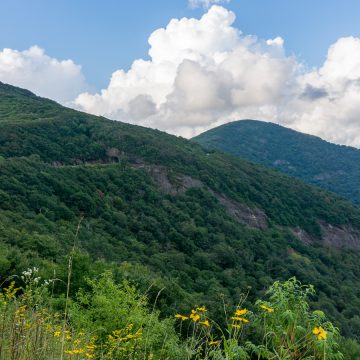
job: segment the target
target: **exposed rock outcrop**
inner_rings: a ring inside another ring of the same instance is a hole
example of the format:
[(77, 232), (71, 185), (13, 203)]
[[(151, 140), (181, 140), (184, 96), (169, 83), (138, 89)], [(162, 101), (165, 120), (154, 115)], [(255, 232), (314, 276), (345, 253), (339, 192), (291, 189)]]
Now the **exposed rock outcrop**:
[(304, 230), (300, 228), (296, 228), (291, 230), (294, 235), (301, 241), (306, 244), (310, 245), (320, 241), (324, 245), (335, 248), (341, 248), (360, 249), (360, 231), (348, 226), (335, 226), (328, 223), (324, 221), (319, 221), (320, 226), (322, 235), (321, 234), (321, 239), (316, 238), (310, 235)]
[(260, 229), (267, 229), (267, 218), (265, 213), (261, 210), (257, 208), (251, 208), (243, 204), (233, 200), (221, 194), (213, 193), (219, 201), (226, 209), (228, 214), (240, 222), (252, 227)]
[(295, 237), (296, 237), (302, 242), (308, 245), (312, 244), (314, 243), (316, 239), (315, 239), (306, 232), (306, 231), (299, 227), (295, 227), (297, 228), (291, 229), (291, 231)]
[[(131, 164), (132, 167), (140, 168), (148, 171), (155, 182), (165, 194), (175, 195), (184, 194), (188, 189), (202, 187), (206, 187), (203, 182), (187, 175), (169, 174), (166, 167), (146, 164)], [(219, 203), (224, 206), (228, 214), (239, 222), (254, 228), (263, 229), (267, 229), (267, 219), (266, 215), (262, 210), (255, 208), (251, 208), (243, 204), (229, 198), (222, 194), (217, 193), (207, 187), (209, 192), (218, 199)]]
[(325, 244), (332, 247), (339, 248), (343, 248), (360, 249), (360, 231), (356, 230), (349, 226), (337, 227), (325, 222), (321, 221), (319, 223), (321, 228), (322, 234), (322, 239)]

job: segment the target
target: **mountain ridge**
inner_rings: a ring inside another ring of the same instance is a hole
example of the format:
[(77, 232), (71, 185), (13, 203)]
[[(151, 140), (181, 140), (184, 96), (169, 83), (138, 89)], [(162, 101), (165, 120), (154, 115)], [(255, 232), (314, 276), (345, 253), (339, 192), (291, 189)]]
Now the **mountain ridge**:
[(349, 146), (333, 144), (318, 137), (302, 133), (277, 124), (253, 120), (239, 120), (210, 130), (194, 138), (193, 141), (197, 142), (209, 149), (216, 149), (272, 168), (305, 181), (309, 183), (337, 193), (349, 199), (359, 206), (360, 202), (360, 150)]

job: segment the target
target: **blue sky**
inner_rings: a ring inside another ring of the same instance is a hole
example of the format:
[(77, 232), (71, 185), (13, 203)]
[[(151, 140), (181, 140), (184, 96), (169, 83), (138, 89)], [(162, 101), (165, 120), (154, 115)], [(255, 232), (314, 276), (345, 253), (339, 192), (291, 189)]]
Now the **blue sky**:
[[(0, 0), (0, 49), (7, 47), (20, 50), (26, 49), (33, 45), (40, 45), (50, 56), (62, 59), (70, 58), (81, 65), (88, 81), (99, 89), (106, 86), (113, 71), (120, 68), (128, 68), (134, 59), (147, 57), (148, 45), (147, 40), (152, 31), (167, 24), (171, 18), (198, 17), (205, 11), (201, 8), (191, 10), (186, 0), (56, 0)], [(235, 26), (247, 34), (252, 34), (265, 39), (280, 36), (285, 40), (287, 54), (295, 54), (304, 62), (311, 66), (319, 66), (324, 60), (328, 47), (342, 36), (360, 36), (359, 18), (360, 14), (360, 0), (234, 0), (223, 6), (234, 11), (237, 17)]]
[[(0, 81), (29, 89), (39, 95), (53, 99), (67, 106), (120, 121), (156, 128), (173, 134), (190, 137), (226, 122), (248, 118), (274, 122), (307, 133), (314, 134), (332, 142), (360, 147), (360, 0), (155, 0), (151, 1), (93, 0), (0, 0)], [(205, 3), (210, 6), (191, 7), (190, 2)]]

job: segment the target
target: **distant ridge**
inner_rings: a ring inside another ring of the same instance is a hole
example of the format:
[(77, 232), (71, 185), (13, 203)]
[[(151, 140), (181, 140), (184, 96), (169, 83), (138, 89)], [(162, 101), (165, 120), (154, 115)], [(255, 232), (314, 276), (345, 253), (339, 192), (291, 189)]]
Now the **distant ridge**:
[(265, 165), (323, 188), (337, 193), (347, 198), (356, 204), (360, 206), (360, 150), (352, 147), (333, 144), (314, 136), (306, 134), (272, 123), (255, 120), (240, 120), (223, 125), (203, 133), (192, 140), (210, 149), (217, 149), (227, 153)]

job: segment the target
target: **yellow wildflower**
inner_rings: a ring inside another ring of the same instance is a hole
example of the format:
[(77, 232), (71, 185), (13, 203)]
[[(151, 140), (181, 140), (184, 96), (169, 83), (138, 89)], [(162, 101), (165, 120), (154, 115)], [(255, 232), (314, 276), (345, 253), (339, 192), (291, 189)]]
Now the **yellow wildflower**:
[(81, 349), (75, 349), (73, 350), (73, 354), (79, 354), (84, 353), (84, 349), (80, 348)]
[(208, 311), (205, 307), (204, 305), (203, 307), (199, 307), (195, 310), (202, 312), (208, 312)]
[(213, 345), (219, 345), (221, 342), (221, 340), (216, 340), (218, 341), (210, 341), (209, 340), (208, 345), (212, 346)]
[(266, 311), (270, 313), (274, 312), (274, 309), (266, 306), (264, 305), (262, 305), (259, 307)]
[(246, 319), (241, 317), (232, 317), (231, 319), (236, 321), (240, 321), (244, 323), (248, 323), (250, 321)]
[(237, 309), (234, 314), (237, 316), (241, 316), (247, 314), (248, 310), (246, 308), (244, 309)]
[(53, 335), (55, 337), (59, 337), (61, 335), (61, 331), (55, 331)]
[(235, 328), (239, 329), (241, 326), (242, 325), (236, 324), (232, 324), (232, 327)]
[(16, 293), (21, 289), (19, 288), (15, 288), (15, 283), (13, 280), (9, 286), (9, 287), (5, 289), (5, 297), (8, 301), (9, 300), (15, 297)]
[(195, 322), (196, 322), (200, 319), (200, 315), (195, 312), (192, 312), (189, 317)]
[(210, 326), (209, 321), (207, 320), (200, 322), (199, 323), (207, 327)]
[(327, 335), (327, 331), (325, 331), (320, 325), (319, 327), (315, 327), (312, 332), (313, 332), (314, 335), (317, 335), (318, 340), (326, 340)]
[(175, 317), (176, 318), (180, 319), (182, 321), (189, 319), (189, 318), (190, 317), (179, 314), (176, 314)]

